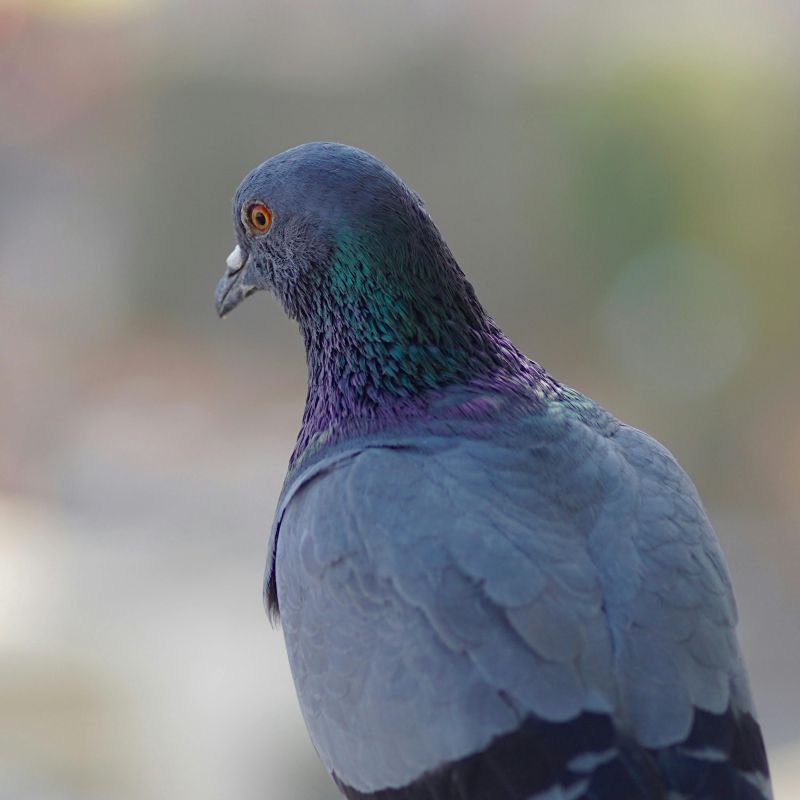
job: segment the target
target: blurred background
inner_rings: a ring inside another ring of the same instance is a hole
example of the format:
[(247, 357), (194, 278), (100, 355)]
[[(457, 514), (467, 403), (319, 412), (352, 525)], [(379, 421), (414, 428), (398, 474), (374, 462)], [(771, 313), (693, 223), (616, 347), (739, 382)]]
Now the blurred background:
[(451, 0), (191, 3), (187, 0), (0, 0), (0, 797), (17, 800), (270, 799), (332, 800), (337, 797), (315, 760), (297, 709), (280, 634), (267, 624), (260, 598), (266, 536), (302, 410), (306, 372), (301, 341), (276, 302), (262, 293), (221, 323), (213, 313), (212, 292), (234, 242), (228, 203), (242, 176), (260, 160), (303, 141), (331, 138), (364, 147), (386, 161), (420, 193), (485, 305), (519, 346), (561, 379), (667, 444), (699, 485), (728, 557), (740, 606), (741, 635), (773, 765), (778, 800), (800, 797), (800, 221), (800, 6), (793, 2), (728, 0), (668, 4)]

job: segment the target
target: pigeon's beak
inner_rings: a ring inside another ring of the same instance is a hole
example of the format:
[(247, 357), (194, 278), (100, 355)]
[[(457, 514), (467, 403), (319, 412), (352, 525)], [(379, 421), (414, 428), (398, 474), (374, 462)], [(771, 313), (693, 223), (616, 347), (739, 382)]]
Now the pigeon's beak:
[(259, 289), (252, 281), (248, 280), (249, 260), (237, 244), (226, 260), (227, 268), (223, 277), (218, 283), (215, 294), (215, 304), (217, 312), (220, 318), (224, 317), (247, 297)]

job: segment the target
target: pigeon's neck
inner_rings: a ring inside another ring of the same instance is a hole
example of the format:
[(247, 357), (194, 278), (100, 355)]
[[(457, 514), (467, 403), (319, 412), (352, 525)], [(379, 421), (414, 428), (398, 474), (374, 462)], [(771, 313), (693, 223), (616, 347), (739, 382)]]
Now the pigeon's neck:
[[(292, 463), (311, 445), (332, 443), (348, 437), (386, 430), (408, 418), (424, 414), (427, 403), (450, 386), (474, 383), (505, 387), (528, 383), (533, 363), (520, 354), (486, 314), (443, 241), (437, 249), (426, 248), (424, 253), (407, 253), (406, 263), (379, 268), (370, 260), (378, 256), (361, 248), (340, 246), (325, 274), (327, 283), (322, 292), (318, 286), (310, 295), (324, 300), (299, 319), (306, 346), (308, 369), (308, 392), (303, 421)], [(408, 281), (409, 276), (427, 280), (421, 284)], [(423, 257), (436, 263), (414, 261)]]

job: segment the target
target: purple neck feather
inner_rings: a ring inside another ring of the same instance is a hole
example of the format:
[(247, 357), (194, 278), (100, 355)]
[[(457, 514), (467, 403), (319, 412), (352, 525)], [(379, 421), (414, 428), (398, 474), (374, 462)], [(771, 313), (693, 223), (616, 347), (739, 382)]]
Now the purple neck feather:
[[(540, 366), (520, 353), (489, 318), (484, 317), (485, 329), (473, 332), (474, 348), (438, 371), (415, 371), (406, 368), (414, 362), (404, 362), (407, 351), (396, 342), (389, 341), (377, 349), (360, 340), (347, 325), (304, 329), (308, 368), (308, 390), (302, 424), (289, 466), (294, 466), (306, 451), (352, 438), (389, 431), (430, 418), (433, 408), (445, 408), (448, 416), (477, 418), (489, 415), (497, 409), (491, 398), (517, 399), (527, 404), (539, 402), (546, 396), (538, 388), (549, 394), (557, 385)], [(442, 406), (441, 402), (450, 394), (458, 395), (459, 402)]]

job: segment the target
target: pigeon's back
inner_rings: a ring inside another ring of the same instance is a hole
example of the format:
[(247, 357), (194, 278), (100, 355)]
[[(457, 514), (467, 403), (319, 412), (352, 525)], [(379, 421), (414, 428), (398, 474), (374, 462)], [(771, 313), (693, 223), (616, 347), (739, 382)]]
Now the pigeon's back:
[(317, 752), (345, 794), (350, 798), (502, 800), (656, 800), (763, 800), (770, 797), (767, 765), (735, 633), (736, 612), (726, 569), (715, 537), (692, 483), (667, 451), (647, 435), (623, 425), (582, 397), (562, 388), (557, 396), (522, 414), (482, 398), (448, 406), (438, 418), (321, 451), (293, 472), (277, 512), (267, 579), (279, 608), (300, 704)]

